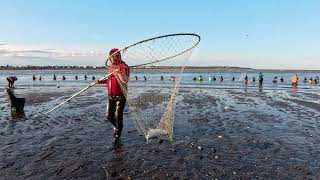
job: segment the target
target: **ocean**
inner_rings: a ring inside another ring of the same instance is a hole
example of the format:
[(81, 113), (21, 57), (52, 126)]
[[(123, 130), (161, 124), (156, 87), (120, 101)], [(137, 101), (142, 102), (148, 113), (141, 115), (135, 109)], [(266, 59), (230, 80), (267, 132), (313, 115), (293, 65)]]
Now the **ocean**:
[[(254, 88), (258, 86), (258, 73), (262, 72), (264, 76), (264, 83), (263, 87), (269, 89), (286, 89), (291, 88), (291, 78), (293, 74), (297, 74), (300, 78), (299, 89), (315, 89), (320, 88), (319, 84), (302, 83), (302, 80), (306, 77), (308, 80), (317, 76), (320, 76), (320, 71), (298, 71), (289, 70), (291, 71), (281, 70), (253, 70), (241, 71), (205, 70), (199, 70), (199, 72), (184, 72), (182, 75), (181, 86), (196, 87), (219, 88), (240, 88), (245, 86), (243, 81), (244, 74), (247, 74), (249, 78), (249, 82), (246, 86), (248, 88)], [(7, 84), (6, 77), (14, 75), (18, 77), (18, 81), (14, 84), (18, 87), (57, 86), (71, 87), (80, 86), (86, 86), (90, 83), (92, 83), (92, 76), (96, 76), (96, 80), (106, 75), (106, 71), (102, 69), (92, 69), (88, 70), (4, 70), (0, 71), (0, 86), (4, 86)], [(165, 79), (170, 79), (171, 73), (148, 73), (144, 74), (131, 72), (131, 78), (130, 82), (134, 83), (144, 83), (143, 76), (147, 77), (148, 84), (152, 83), (155, 85), (159, 84), (160, 80), (160, 75), (164, 75)], [(33, 81), (32, 77), (34, 74), (37, 78), (41, 75), (43, 81)], [(198, 78), (201, 75), (203, 77), (203, 81), (193, 81), (194, 76)], [(215, 76), (217, 80), (214, 82), (209, 81), (209, 76)], [(278, 76), (278, 83), (273, 83), (272, 81), (275, 76)], [(53, 82), (53, 75), (57, 75), (57, 80)], [(134, 76), (138, 75), (138, 82), (135, 82)], [(280, 78), (284, 77), (284, 82), (280, 84)], [(220, 83), (220, 76), (223, 76), (224, 81)], [(252, 82), (252, 77), (256, 77), (256, 82)], [(79, 76), (79, 80), (75, 80), (75, 75)], [(83, 79), (86, 74), (88, 78), (87, 81)], [(66, 77), (66, 81), (62, 81), (62, 76)], [(235, 76), (235, 82), (230, 80)]]

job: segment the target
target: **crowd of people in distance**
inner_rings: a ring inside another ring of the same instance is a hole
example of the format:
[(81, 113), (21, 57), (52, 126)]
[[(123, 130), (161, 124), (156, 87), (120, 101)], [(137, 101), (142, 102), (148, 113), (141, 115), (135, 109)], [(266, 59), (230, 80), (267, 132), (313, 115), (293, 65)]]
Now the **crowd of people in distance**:
[[(320, 81), (319, 75), (315, 77), (311, 77), (311, 78), (304, 77), (303, 82), (302, 80), (303, 83), (318, 84)], [(248, 84), (251, 78), (251, 82), (255, 83), (256, 81), (256, 77), (253, 77), (249, 78), (247, 74), (245, 74), (241, 76), (240, 81), (245, 82), (243, 83)], [(8, 86), (9, 88), (13, 88), (14, 82), (18, 80), (19, 79), (15, 76), (9, 76), (8, 78), (7, 76)], [(297, 86), (299, 82), (299, 77), (296, 73), (291, 78), (290, 82), (292, 86)], [(225, 80), (223, 76), (218, 77), (214, 76), (209, 76), (208, 81), (211, 82), (219, 81), (222, 82)], [(275, 76), (272, 80), (273, 83), (284, 83), (285, 81), (283, 77)], [(173, 81), (177, 80), (175, 76), (170, 76), (166, 78), (162, 75), (160, 75), (160, 80), (163, 81), (166, 79), (168, 79), (172, 81)], [(264, 80), (264, 77), (261, 71), (258, 75), (258, 81), (260, 85), (262, 85)], [(201, 82), (204, 81), (204, 77), (201, 75), (197, 76), (199, 77), (193, 77), (193, 81), (197, 81)], [(37, 80), (42, 81), (42, 77), (40, 74), (39, 76), (33, 75), (32, 78), (33, 82)], [(136, 74), (133, 78), (133, 80), (137, 81), (140, 79), (139, 78)], [(53, 78), (54, 82), (55, 81), (59, 78), (54, 73)], [(67, 79), (66, 76), (62, 75), (61, 78), (64, 82)], [(147, 81), (147, 78), (144, 74), (142, 78), (143, 81)], [(75, 75), (74, 80), (79, 80), (79, 79), (78, 75)], [(88, 80), (88, 76), (84, 74), (84, 80)], [(92, 76), (90, 80), (96, 80), (96, 76)], [(231, 80), (233, 83), (236, 79), (236, 77), (232, 77)]]
[[(39, 75), (37, 79), (36, 75), (33, 75), (32, 79), (34, 80), (32, 81), (36, 81), (38, 79), (40, 82), (42, 79), (41, 75)], [(53, 80), (56, 81), (57, 79), (57, 77), (54, 73), (53, 78)], [(64, 81), (67, 79), (66, 76), (63, 75), (62, 78), (63, 82)], [(88, 76), (86, 75), (84, 75), (84, 80), (87, 80), (88, 78)], [(77, 80), (80, 78), (76, 75), (74, 79)], [(94, 76), (93, 75), (91, 79), (94, 80), (97, 78)]]
[[(320, 80), (318, 75), (316, 77), (308, 79), (305, 77), (303, 81), (304, 83), (317, 84), (318, 84)], [(292, 86), (297, 86), (299, 81), (299, 78), (297, 74), (294, 74), (291, 78), (291, 82)], [(278, 83), (278, 82), (282, 83), (286, 82), (285, 81), (283, 77), (275, 76), (272, 81), (274, 83)], [(244, 75), (244, 76), (240, 78), (240, 81), (242, 81), (246, 84), (248, 84), (250, 79), (249, 78), (247, 74)], [(263, 84), (264, 78), (262, 73), (261, 72), (258, 74), (258, 78), (259, 84)], [(200, 82), (204, 81), (204, 79), (201, 74), (197, 77), (193, 77), (193, 81), (200, 81)], [(219, 80), (214, 76), (209, 76), (209, 82), (215, 81)], [(219, 77), (220, 82), (222, 82), (224, 81), (224, 77), (222, 76)], [(252, 77), (252, 81), (250, 82), (256, 82), (256, 77)], [(237, 79), (234, 77), (232, 77), (231, 80), (233, 82)]]
[[(176, 77), (175, 76), (171, 76), (170, 75), (169, 80), (174, 81), (176, 80)], [(165, 80), (165, 77), (162, 75), (160, 75), (160, 79), (161, 81)], [(137, 75), (135, 75), (134, 78), (135, 81), (138, 81), (139, 79)], [(147, 78), (144, 74), (143, 79), (145, 81), (147, 81)]]

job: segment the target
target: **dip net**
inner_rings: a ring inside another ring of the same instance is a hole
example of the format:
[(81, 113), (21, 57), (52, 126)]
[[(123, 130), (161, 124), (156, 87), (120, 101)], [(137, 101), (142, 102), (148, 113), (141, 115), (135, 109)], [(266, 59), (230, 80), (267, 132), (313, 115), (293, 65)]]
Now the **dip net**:
[[(127, 100), (127, 106), (130, 109), (134, 123), (139, 132), (144, 135), (147, 140), (157, 138), (172, 141), (173, 135), (174, 116), (177, 97), (182, 76), (186, 62), (190, 57), (194, 48), (197, 46), (200, 41), (200, 36), (193, 34), (171, 34), (157, 37), (141, 41), (125, 48), (120, 51), (123, 59), (130, 67), (131, 72), (128, 84), (126, 85), (119, 83), (123, 92)], [(122, 71), (113, 73), (120, 83), (124, 78), (121, 72)]]

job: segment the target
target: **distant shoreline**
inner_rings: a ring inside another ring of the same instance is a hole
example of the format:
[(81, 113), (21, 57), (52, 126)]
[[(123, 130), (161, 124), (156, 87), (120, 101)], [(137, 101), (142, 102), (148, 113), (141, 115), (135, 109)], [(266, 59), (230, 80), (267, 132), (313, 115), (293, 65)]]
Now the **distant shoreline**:
[[(259, 71), (263, 72), (282, 71), (290, 72), (303, 71), (307, 72), (314, 71), (320, 71), (320, 68), (319, 70), (313, 69), (315, 70), (295, 69), (257, 69), (245, 67), (222, 66), (221, 66), (186, 66), (185, 69), (187, 71), (198, 71), (196, 70), (203, 71), (214, 70), (221, 71), (225, 71), (223, 70), (230, 71)], [(104, 69), (107, 67), (103, 66), (0, 66), (0, 71), (3, 70), (99, 70)], [(146, 67), (132, 68), (137, 70), (142, 69), (146, 69), (165, 70), (172, 70), (181, 68), (182, 67), (174, 66), (150, 66)]]
[[(95, 69), (105, 69), (105, 66), (0, 66), (0, 70), (59, 70), (74, 69), (78, 70), (79, 69), (84, 69), (88, 70)], [(252, 68), (237, 67), (221, 66), (186, 66), (185, 69), (188, 70), (219, 70), (223, 69), (234, 70), (252, 70)], [(177, 69), (181, 67), (176, 66), (149, 66), (147, 67), (143, 67), (142, 69)], [(141, 69), (141, 68), (142, 67), (138, 68), (136, 69)]]

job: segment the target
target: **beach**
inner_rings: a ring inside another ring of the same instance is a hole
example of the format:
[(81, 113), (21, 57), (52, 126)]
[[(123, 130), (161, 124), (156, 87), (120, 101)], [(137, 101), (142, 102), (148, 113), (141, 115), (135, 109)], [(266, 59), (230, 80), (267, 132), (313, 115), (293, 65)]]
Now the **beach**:
[[(256, 82), (246, 85), (242, 82), (229, 82), (232, 76), (240, 77), (243, 72), (224, 72), (214, 73), (218, 78), (222, 73), (226, 78), (225, 83), (218, 82), (212, 83), (207, 80), (210, 73), (201, 73), (206, 79), (202, 82), (193, 82), (192, 78), (200, 73), (186, 74), (183, 78), (178, 96), (175, 112), (174, 133), (173, 142), (161, 141), (155, 141), (147, 142), (143, 136), (137, 131), (133, 123), (129, 108), (125, 108), (124, 119), (124, 128), (121, 143), (113, 144), (112, 139), (112, 127), (105, 117), (107, 95), (104, 85), (100, 85), (89, 90), (49, 115), (38, 114), (48, 110), (61, 101), (88, 85), (90, 81), (78, 83), (71, 79), (75, 73), (67, 71), (67, 82), (53, 82), (50, 78), (55, 72), (44, 72), (44, 82), (31, 82), (31, 75), (35, 72), (29, 72), (17, 81), (15, 92), (17, 96), (26, 98), (25, 117), (12, 118), (10, 114), (9, 101), (3, 89), (0, 93), (1, 104), (0, 109), (0, 173), (3, 179), (160, 179), (320, 179), (320, 100), (320, 85), (312, 85), (302, 84), (295, 89), (290, 86), (288, 80), (292, 73), (284, 72), (285, 84), (271, 84), (272, 77), (279, 72), (265, 73), (265, 84), (259, 87)], [(87, 72), (86, 74), (98, 77), (104, 72)], [(160, 77), (148, 76), (148, 80), (154, 80)], [(2, 77), (1, 82), (4, 88), (5, 83)], [(3, 75), (17, 72), (4, 72)], [(313, 71), (310, 76), (318, 73)]]

